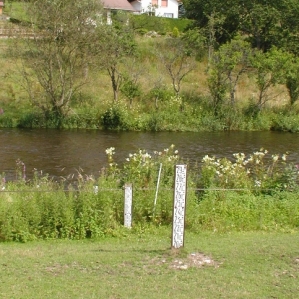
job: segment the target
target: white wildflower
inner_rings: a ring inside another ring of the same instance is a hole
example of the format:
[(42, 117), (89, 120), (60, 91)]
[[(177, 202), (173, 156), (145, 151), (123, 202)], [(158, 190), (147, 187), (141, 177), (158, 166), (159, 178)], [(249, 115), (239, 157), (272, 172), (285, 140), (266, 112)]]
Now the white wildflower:
[(109, 155), (113, 155), (115, 152), (115, 148), (113, 147), (108, 148), (106, 150), (106, 154)]
[(257, 180), (255, 180), (255, 187), (261, 187), (261, 181)]
[(98, 194), (99, 187), (98, 186), (94, 186), (93, 188), (94, 190), (94, 194)]

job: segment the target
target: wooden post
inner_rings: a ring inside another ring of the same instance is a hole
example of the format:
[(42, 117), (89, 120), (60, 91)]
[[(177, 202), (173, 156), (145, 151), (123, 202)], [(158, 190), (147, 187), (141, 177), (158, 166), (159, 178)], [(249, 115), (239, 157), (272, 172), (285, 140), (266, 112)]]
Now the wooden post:
[(124, 213), (124, 226), (128, 228), (131, 228), (132, 226), (132, 205), (133, 193), (132, 184), (125, 184), (125, 194)]
[(187, 181), (187, 165), (175, 165), (175, 184), (174, 189), (173, 212), (173, 217), (172, 238), (172, 242), (171, 247), (177, 249), (184, 246), (184, 239), (185, 221), (186, 203)]

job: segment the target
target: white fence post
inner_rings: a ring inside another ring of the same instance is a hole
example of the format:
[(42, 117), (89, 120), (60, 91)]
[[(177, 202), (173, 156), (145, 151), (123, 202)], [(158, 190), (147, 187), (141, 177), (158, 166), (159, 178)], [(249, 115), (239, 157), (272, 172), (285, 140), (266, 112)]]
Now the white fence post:
[(162, 163), (160, 163), (160, 167), (159, 170), (157, 183), (155, 196), (154, 205), (153, 214), (153, 218), (155, 215), (156, 206), (157, 202), (157, 199), (159, 187), (161, 174), (162, 167)]
[(187, 181), (187, 165), (175, 165), (175, 184), (174, 189), (173, 212), (173, 217), (172, 238), (172, 242), (171, 246), (176, 249), (184, 246), (184, 239), (185, 221), (186, 203)]
[(133, 193), (132, 184), (125, 184), (125, 194), (124, 213), (124, 226), (128, 228), (131, 228), (132, 226), (132, 205)]

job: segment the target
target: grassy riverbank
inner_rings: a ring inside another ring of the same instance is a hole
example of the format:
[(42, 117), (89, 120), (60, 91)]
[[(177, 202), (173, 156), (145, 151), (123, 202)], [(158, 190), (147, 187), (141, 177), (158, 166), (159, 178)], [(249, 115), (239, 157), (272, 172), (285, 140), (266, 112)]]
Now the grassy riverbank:
[(109, 238), (98, 241), (40, 241), (23, 244), (9, 243), (0, 244), (1, 271), (0, 284), (1, 299), (58, 298), (105, 298), (110, 299), (119, 298), (123, 299), (130, 298), (155, 298), (164, 299), (172, 297), (177, 299), (220, 298), (267, 298), (294, 299), (298, 297), (299, 243), (299, 233), (280, 233), (244, 232), (223, 234), (202, 232), (195, 234), (187, 232), (184, 251), (176, 252), (170, 250), (170, 228), (161, 228), (156, 230), (123, 231), (123, 236), (118, 238)]
[[(99, 177), (78, 173), (76, 178), (72, 177), (72, 182), (63, 177), (58, 183), (37, 170), (32, 180), (26, 180), (26, 166), (21, 160), (17, 161), (18, 181), (6, 182), (5, 176), (0, 176), (0, 241), (9, 241), (26, 242), (38, 239), (96, 239), (105, 237), (122, 235), (122, 228), (124, 221), (124, 187), (126, 183), (133, 183), (133, 222), (135, 227), (143, 228), (150, 225), (154, 227), (169, 226), (172, 222), (174, 165), (184, 163), (172, 145), (171, 147), (160, 152), (154, 152), (153, 157), (143, 150), (130, 154), (120, 166), (114, 160), (114, 147), (106, 150), (108, 160), (107, 167), (102, 169)], [(265, 150), (261, 150), (246, 157), (242, 154), (234, 154), (235, 162), (225, 158), (204, 157), (200, 169), (195, 168), (188, 171), (188, 186), (186, 216), (186, 227), (193, 232), (206, 230), (214, 232), (249, 231), (296, 231), (299, 225), (298, 166), (287, 163), (287, 154), (272, 154)], [(157, 174), (162, 164), (162, 170), (159, 176), (159, 192), (156, 193), (158, 181)]]
[[(192, 131), (255, 130), (273, 130), (299, 132), (299, 117), (297, 104), (290, 106), (289, 101), (289, 96), (284, 85), (276, 84), (269, 89), (269, 96), (262, 110), (257, 109), (256, 100), (258, 90), (254, 76), (242, 76), (236, 88), (235, 99), (236, 104), (232, 107), (227, 100), (215, 115), (213, 108), (213, 102), (208, 86), (207, 58), (203, 57), (201, 61), (194, 61), (195, 65), (194, 69), (183, 78), (179, 95), (175, 94), (172, 84), (172, 80), (157, 53), (166, 37), (171, 35), (171, 28), (164, 23), (165, 34), (153, 38), (136, 34), (135, 39), (138, 50), (132, 62), (126, 58), (124, 63), (120, 64), (120, 71), (124, 74), (128, 72), (138, 78), (137, 84), (139, 89), (138, 95), (130, 99), (120, 89), (118, 102), (114, 102), (111, 81), (106, 70), (97, 68), (91, 63), (86, 74), (87, 80), (78, 93), (72, 97), (67, 115), (58, 118), (49, 112), (43, 112), (30, 102), (24, 88), (25, 84), (24, 79), (20, 73), (21, 67), (19, 61), (13, 54), (15, 39), (0, 39), (0, 58), (1, 76), (0, 107), (5, 112), (0, 115), (0, 127), (53, 128), (78, 128), (139, 131)], [(24, 10), (18, 3), (12, 2), (4, 12), (16, 19), (25, 19)], [(35, 94), (41, 94), (41, 88), (37, 83), (32, 87)], [(18, 26), (3, 20), (2, 26), (7, 27)], [(185, 26), (186, 20), (176, 20)], [(21, 55), (22, 48), (18, 49)]]

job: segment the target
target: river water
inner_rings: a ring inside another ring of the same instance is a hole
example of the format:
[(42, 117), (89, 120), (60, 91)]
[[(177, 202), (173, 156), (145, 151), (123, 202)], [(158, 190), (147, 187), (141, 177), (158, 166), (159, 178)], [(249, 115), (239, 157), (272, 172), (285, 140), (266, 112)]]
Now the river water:
[(71, 174), (76, 174), (78, 170), (88, 175), (92, 174), (97, 176), (102, 167), (107, 166), (106, 148), (115, 147), (115, 160), (120, 163), (131, 153), (135, 152), (139, 149), (144, 149), (151, 153), (155, 151), (161, 151), (173, 144), (183, 159), (188, 159), (190, 165), (201, 160), (206, 154), (211, 156), (232, 158), (232, 154), (240, 152), (248, 154), (263, 148), (274, 154), (282, 154), (289, 151), (288, 161), (299, 164), (299, 134), (282, 132), (203, 132), (196, 133), (184, 132), (109, 132), (93, 130), (63, 130), (41, 129), (0, 129), (0, 174), (4, 173), (7, 179), (14, 179), (16, 170), (16, 160), (20, 159), (26, 167), (26, 178), (32, 177), (34, 169), (55, 177), (65, 177)]

